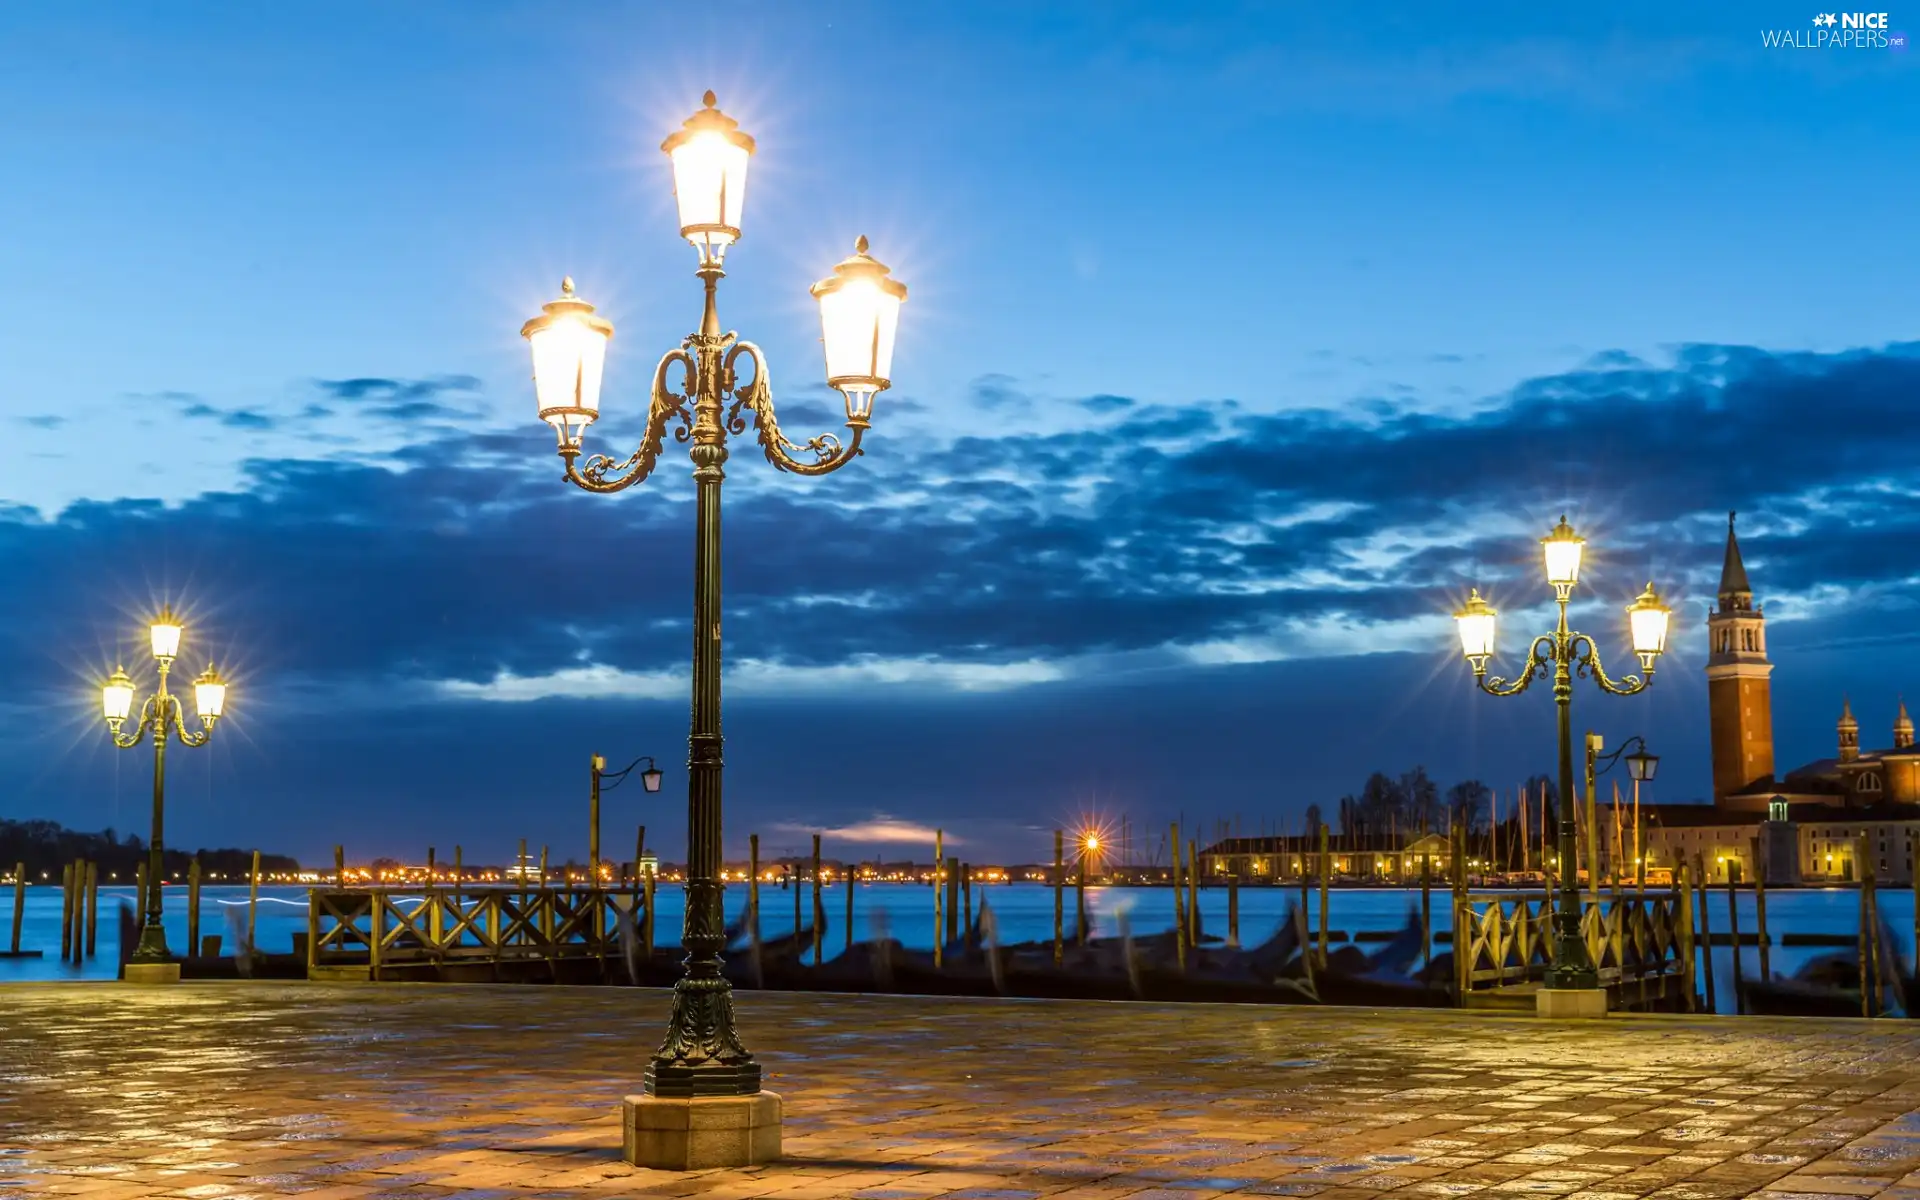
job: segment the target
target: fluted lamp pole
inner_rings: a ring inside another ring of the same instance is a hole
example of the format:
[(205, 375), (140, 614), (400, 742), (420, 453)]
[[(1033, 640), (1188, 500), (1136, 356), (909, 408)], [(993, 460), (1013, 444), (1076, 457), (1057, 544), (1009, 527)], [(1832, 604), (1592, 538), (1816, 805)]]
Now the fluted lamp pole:
[(1567, 611), (1571, 593), (1578, 579), (1584, 542), (1563, 517), (1542, 542), (1545, 573), (1556, 594), (1558, 617), (1555, 631), (1535, 638), (1522, 668), (1511, 680), (1488, 676), (1488, 664), (1495, 652), (1497, 612), (1474, 589), (1463, 608), (1454, 614), (1463, 652), (1482, 691), (1498, 697), (1516, 696), (1551, 671), (1557, 714), (1558, 754), (1558, 893), (1554, 917), (1554, 952), (1538, 1007), (1544, 1016), (1604, 1016), (1607, 1001), (1582, 932), (1582, 911), (1577, 885), (1576, 829), (1571, 701), (1574, 675), (1589, 677), (1604, 691), (1622, 697), (1645, 691), (1665, 646), (1670, 614), (1651, 583), (1627, 610), (1632, 649), (1639, 659), (1643, 673), (1614, 680), (1606, 674), (1591, 636), (1569, 629)]
[(132, 749), (150, 734), (154, 752), (154, 768), (149, 859), (143, 907), (144, 915), (138, 941), (124, 972), (128, 982), (161, 983), (178, 981), (180, 968), (169, 953), (162, 921), (165, 763), (168, 740), (177, 738), (186, 747), (204, 747), (224, 709), (227, 686), (211, 664), (193, 683), (200, 730), (189, 730), (179, 698), (168, 691), (169, 671), (179, 652), (184, 627), (170, 610), (164, 610), (149, 627), (149, 643), (158, 667), (157, 691), (143, 703), (135, 728), (123, 733), (123, 727), (132, 714), (136, 685), (121, 665), (101, 688), (103, 713), (116, 747)]
[(746, 1165), (779, 1156), (780, 1098), (761, 1089), (761, 1068), (736, 1031), (730, 986), (720, 970), (724, 944), (722, 838), (720, 491), (730, 438), (754, 427), (758, 444), (774, 468), (801, 475), (827, 475), (859, 456), (877, 394), (888, 388), (899, 313), (907, 291), (858, 239), (853, 253), (811, 290), (820, 307), (827, 383), (844, 395), (846, 438), (827, 432), (796, 443), (778, 425), (766, 361), (758, 347), (720, 326), (715, 296), (727, 250), (739, 239), (747, 172), (755, 144), (707, 93), (699, 110), (661, 144), (672, 164), (681, 235), (696, 248), (705, 304), (698, 330), (662, 356), (653, 372), (647, 425), (639, 445), (622, 461), (598, 453), (581, 459), (586, 428), (597, 418), (611, 325), (564, 280), (561, 295), (522, 328), (531, 347), (538, 415), (555, 429), (567, 480), (588, 492), (613, 494), (651, 475), (671, 423), (676, 441), (690, 444), (696, 495), (688, 857), (683, 944), (687, 950), (665, 1038), (644, 1070), (642, 1095), (629, 1098), (625, 1108), (625, 1154), (635, 1164), (678, 1169)]

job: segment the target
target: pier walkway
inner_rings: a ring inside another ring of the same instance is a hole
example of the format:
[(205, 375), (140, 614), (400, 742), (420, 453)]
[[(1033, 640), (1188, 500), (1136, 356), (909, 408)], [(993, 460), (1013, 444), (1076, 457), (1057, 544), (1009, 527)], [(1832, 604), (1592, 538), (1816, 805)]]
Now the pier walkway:
[(1489, 1013), (740, 994), (741, 1025), (788, 1104), (787, 1161), (757, 1169), (676, 1175), (631, 1168), (620, 1160), (619, 1099), (636, 1086), (666, 1015), (664, 991), (594, 988), (251, 983), (144, 989), (100, 983), (0, 987), (0, 1198), (245, 1200), (293, 1194), (308, 1200), (544, 1200), (561, 1197), (857, 1200), (1187, 1200), (1223, 1196), (1565, 1196), (1585, 1200), (1920, 1196), (1920, 1022), (1629, 1017), (1562, 1025)]

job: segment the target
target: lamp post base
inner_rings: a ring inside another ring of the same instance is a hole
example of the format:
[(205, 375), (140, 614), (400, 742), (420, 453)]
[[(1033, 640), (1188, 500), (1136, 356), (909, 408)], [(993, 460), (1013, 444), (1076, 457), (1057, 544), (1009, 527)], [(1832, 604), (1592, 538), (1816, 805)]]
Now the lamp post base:
[(1608, 1013), (1608, 992), (1603, 988), (1560, 988), (1548, 987), (1536, 992), (1536, 1016), (1551, 1020), (1605, 1018)]
[(656, 1169), (681, 1171), (752, 1166), (781, 1158), (783, 1102), (778, 1094), (762, 1091), (752, 1095), (681, 1098), (635, 1095), (623, 1100), (623, 1158), (632, 1165)]
[(182, 976), (179, 962), (151, 962), (131, 961), (124, 965), (123, 981), (130, 984), (151, 985), (178, 983)]

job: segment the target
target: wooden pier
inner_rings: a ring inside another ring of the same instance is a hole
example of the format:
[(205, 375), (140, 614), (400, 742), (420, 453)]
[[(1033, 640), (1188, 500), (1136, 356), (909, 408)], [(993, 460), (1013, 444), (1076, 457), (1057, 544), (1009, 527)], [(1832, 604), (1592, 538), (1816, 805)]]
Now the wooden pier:
[(582, 886), (529, 889), (510, 886), (445, 888), (312, 888), (309, 893), (307, 973), (312, 980), (508, 981), (597, 982), (613, 971), (624, 973), (621, 922), (641, 905), (634, 893)]
[[(1591, 897), (1582, 906), (1582, 931), (1612, 1011), (1693, 1011), (1699, 1003), (1693, 989), (1694, 959), (1689, 895), (1682, 891)], [(1464, 933), (1456, 940), (1456, 991), (1461, 1007), (1531, 1009), (1553, 961), (1552, 896), (1538, 891), (1460, 894), (1455, 899), (1455, 929)]]

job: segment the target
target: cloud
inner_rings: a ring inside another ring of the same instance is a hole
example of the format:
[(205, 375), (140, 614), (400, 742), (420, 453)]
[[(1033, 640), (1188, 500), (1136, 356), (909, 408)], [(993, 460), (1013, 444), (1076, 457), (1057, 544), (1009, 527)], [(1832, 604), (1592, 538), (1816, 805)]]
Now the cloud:
[[(932, 847), (937, 832), (933, 827), (882, 814), (875, 814), (871, 819), (830, 828), (818, 829), (794, 823), (784, 823), (774, 827), (783, 832), (797, 834), (819, 833), (825, 841), (888, 845), (910, 845), (920, 848)], [(964, 844), (963, 838), (945, 833), (944, 842), (947, 847), (956, 847)]]
[[(1749, 562), (1778, 622), (1895, 611), (1916, 571), (1893, 547), (1920, 536), (1920, 469), (1886, 452), (1885, 429), (1902, 427), (1920, 383), (1920, 346), (1821, 355), (1687, 345), (1660, 366), (1616, 356), (1521, 384), (1468, 415), (1438, 415), (1386, 400), (1358, 412), (1257, 410), (1214, 403), (1110, 405), (1111, 421), (1061, 432), (928, 443), (874, 431), (863, 459), (823, 480), (778, 476), (744, 453), (729, 474), (725, 539), (728, 694), (777, 696), (997, 694), (1147, 672), (1444, 646), (1450, 607), (1472, 582), (1517, 620), (1542, 601), (1534, 561), (1536, 539), (1564, 507), (1592, 540), (1581, 604), (1623, 605), (1651, 577), (1682, 604), (1676, 648), (1697, 637), (1699, 606), (1711, 593), (1727, 509), (1739, 508)], [(646, 484), (610, 499), (562, 485), (540, 432), (442, 429), (407, 446), (390, 465), (282, 459), (250, 463), (243, 487), (170, 506), (130, 501), (78, 503), (56, 517), (0, 516), (0, 545), (15, 573), (10, 608), (22, 637), (51, 645), (73, 638), (73, 614), (97, 612), (99, 578), (174, 580), (230, 602), (229, 636), (267, 653), (287, 676), (334, 688), (385, 680), (406, 703), (648, 699), (685, 693), (693, 521), (684, 459), (670, 454)], [(329, 380), (321, 389), (342, 408), (422, 403), (469, 386), (466, 378)], [(988, 375), (977, 387), (1026, 400), (1015, 380)], [(1832, 608), (1815, 605), (1816, 588), (1844, 589)]]

